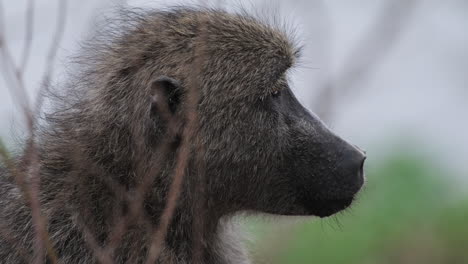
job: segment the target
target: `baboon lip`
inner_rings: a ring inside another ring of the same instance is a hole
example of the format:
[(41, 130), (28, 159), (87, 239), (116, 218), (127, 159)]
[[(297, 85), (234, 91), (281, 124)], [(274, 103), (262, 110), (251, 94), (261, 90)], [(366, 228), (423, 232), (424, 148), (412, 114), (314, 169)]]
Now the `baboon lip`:
[(333, 199), (315, 199), (309, 200), (307, 204), (307, 208), (310, 214), (317, 216), (321, 218), (328, 217), (343, 210), (347, 208), (351, 205), (354, 200), (354, 197), (347, 197), (349, 198)]

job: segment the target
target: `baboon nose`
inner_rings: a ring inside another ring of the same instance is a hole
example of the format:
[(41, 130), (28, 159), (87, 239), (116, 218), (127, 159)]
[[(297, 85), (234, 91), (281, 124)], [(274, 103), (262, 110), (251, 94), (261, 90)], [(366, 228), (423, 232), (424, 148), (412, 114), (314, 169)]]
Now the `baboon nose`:
[(364, 166), (366, 158), (366, 156), (364, 152), (358, 148), (355, 148), (350, 151), (349, 152), (346, 158), (346, 161), (344, 165), (344, 169), (348, 171), (347, 174), (350, 175), (352, 180), (358, 189), (363, 185), (364, 181)]
[(360, 164), (359, 169), (359, 173), (360, 177), (364, 177), (364, 164), (367, 157), (365, 156), (367, 155), (362, 155), (362, 157), (359, 163)]

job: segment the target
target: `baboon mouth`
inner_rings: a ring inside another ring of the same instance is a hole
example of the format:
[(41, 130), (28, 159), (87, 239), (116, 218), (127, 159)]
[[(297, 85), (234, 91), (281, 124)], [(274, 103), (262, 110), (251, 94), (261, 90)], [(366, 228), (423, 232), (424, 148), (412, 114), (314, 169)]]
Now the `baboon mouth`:
[(311, 214), (322, 218), (330, 216), (343, 210), (347, 208), (353, 203), (354, 197), (338, 199), (316, 199), (308, 201), (307, 205), (307, 209), (309, 212)]

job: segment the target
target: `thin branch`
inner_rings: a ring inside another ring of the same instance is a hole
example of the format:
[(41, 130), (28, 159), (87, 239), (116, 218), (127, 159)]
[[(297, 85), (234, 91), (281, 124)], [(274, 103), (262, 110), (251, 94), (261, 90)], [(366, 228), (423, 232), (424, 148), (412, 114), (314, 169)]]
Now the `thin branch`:
[(109, 185), (118, 197), (123, 197), (128, 203), (129, 210), (127, 214), (115, 219), (114, 228), (110, 233), (106, 249), (105, 250), (112, 256), (115, 250), (118, 246), (126, 232), (129, 224), (134, 221), (139, 219), (150, 226), (150, 221), (143, 215), (143, 206), (144, 200), (154, 181), (155, 176), (159, 174), (165, 161), (171, 150), (171, 147), (180, 131), (182, 123), (181, 120), (170, 112), (166, 97), (161, 87), (153, 87), (158, 83), (152, 83), (151, 89), (156, 93), (154, 101), (158, 110), (162, 117), (167, 123), (167, 130), (165, 134), (164, 139), (155, 152), (159, 154), (155, 157), (151, 158), (149, 163), (152, 166), (145, 172), (141, 170), (145, 167), (145, 160), (147, 160), (141, 152), (144, 142), (144, 135), (135, 131), (133, 137), (137, 143), (136, 150), (137, 175), (143, 175), (141, 179), (134, 190), (130, 193), (118, 186), (113, 181)]
[[(27, 31), (27, 35), (21, 68), (17, 68), (7, 47), (5, 39), (3, 17), (3, 10), (0, 5), (0, 21), (1, 25), (0, 40), (0, 49), (3, 66), (5, 67), (4, 76), (9, 83), (8, 87), (12, 95), (22, 108), (27, 123), (27, 127), (29, 132), (28, 145), (25, 152), (27, 166), (23, 173), (21, 173), (7, 155), (6, 149), (2, 148), (2, 155), (5, 161), (10, 164), (10, 171), (14, 171), (15, 177), (18, 183), (22, 184), (22, 188), (23, 194), (31, 210), (33, 225), (35, 229), (36, 237), (34, 249), (35, 253), (35, 263), (42, 263), (44, 259), (44, 254), (43, 250), (44, 246), (48, 255), (52, 263), (57, 263), (58, 259), (49, 237), (47, 230), (47, 222), (41, 212), (41, 208), (39, 196), (40, 176), (40, 164), (38, 151), (35, 142), (35, 118), (30, 106), (23, 78), (23, 71), (26, 64), (32, 39), (33, 3), (29, 1)], [(66, 15), (66, 1), (58, 1), (60, 5), (56, 32), (48, 56), (47, 67), (44, 76), (43, 86), (48, 87), (53, 67), (53, 63), (59, 43), (63, 34)], [(42, 103), (42, 98), (40, 95), (36, 107), (36, 113), (40, 111), (40, 107)], [(30, 176), (27, 183), (24, 173)]]
[(199, 137), (198, 136), (195, 145), (195, 154), (196, 152), (195, 164), (197, 164), (197, 173), (196, 171), (197, 178), (194, 189), (193, 214), (193, 220), (192, 227), (193, 233), (192, 250), (193, 254), (192, 259), (192, 263), (202, 263), (203, 253), (203, 243), (205, 229), (206, 211), (206, 188), (205, 165), (204, 156), (205, 150)]
[(4, 68), (3, 74), (7, 83), (7, 86), (13, 98), (20, 106), (26, 119), (29, 128), (32, 123), (32, 117), (30, 112), (28, 96), (27, 95), (22, 76), (22, 72), (17, 68), (14, 62), (13, 57), (10, 52), (7, 45), (6, 36), (4, 16), (4, 12), (2, 2), (0, 2), (0, 51), (1, 61)]
[(158, 258), (161, 252), (168, 230), (170, 224), (176, 208), (178, 199), (182, 191), (182, 186), (187, 166), (188, 166), (192, 144), (191, 140), (197, 137), (198, 123), (198, 104), (201, 87), (201, 81), (199, 77), (205, 61), (205, 56), (203, 48), (206, 23), (198, 17), (198, 24), (200, 28), (200, 36), (195, 40), (194, 49), (194, 60), (188, 72), (190, 72), (188, 79), (186, 103), (186, 115), (187, 123), (183, 130), (181, 144), (177, 154), (176, 164), (171, 185), (169, 189), (166, 205), (159, 220), (159, 226), (153, 234), (151, 244), (149, 248), (147, 258), (145, 264), (153, 264)]
[(10, 156), (4, 144), (0, 138), (0, 156), (9, 172), (11, 173), (15, 180), (18, 187), (19, 187), (23, 197), (28, 205), (31, 209), (32, 219), (34, 225), (36, 237), (34, 250), (35, 252), (35, 262), (43, 261), (44, 257), (43, 253), (44, 243), (52, 263), (57, 263), (57, 256), (51, 245), (50, 239), (46, 227), (46, 221), (41, 213), (38, 195), (31, 187), (37, 185), (37, 183), (28, 182), (25, 178), (24, 172), (20, 171), (14, 161)]
[(93, 252), (93, 256), (97, 258), (98, 262), (104, 264), (110, 264), (114, 263), (111, 256), (101, 247), (92, 233), (89, 229), (84, 223), (80, 217), (76, 212), (73, 216), (73, 220), (76, 225), (80, 228), (83, 235), (83, 237), (90, 250)]
[[(316, 103), (317, 114), (323, 119), (327, 121), (331, 120), (333, 114), (331, 110), (335, 108), (339, 98), (348, 98), (348, 92), (355, 89), (357, 84), (363, 79), (369, 76), (384, 59), (401, 35), (401, 33), (407, 24), (416, 5), (419, 0), (387, 0), (383, 8), (381, 13), (371, 29), (358, 44), (342, 67), (343, 70), (336, 77), (329, 80), (324, 84), (317, 98)], [(334, 97), (340, 92), (340, 97)]]
[(34, 14), (34, 0), (28, 0), (28, 5), (27, 7), (26, 20), (25, 41), (23, 49), (21, 61), (19, 69), (19, 71), (24, 73), (26, 69), (28, 61), (30, 56), (31, 46), (33, 38)]
[(39, 89), (35, 106), (35, 113), (40, 113), (42, 106), (44, 97), (43, 94), (44, 89), (49, 89), (50, 85), (50, 81), (53, 75), (55, 58), (56, 58), (59, 47), (65, 31), (66, 20), (67, 10), (67, 0), (60, 0), (59, 3), (57, 20), (56, 24), (56, 28), (51, 45), (48, 52), (46, 62), (46, 68), (44, 72), (40, 88)]

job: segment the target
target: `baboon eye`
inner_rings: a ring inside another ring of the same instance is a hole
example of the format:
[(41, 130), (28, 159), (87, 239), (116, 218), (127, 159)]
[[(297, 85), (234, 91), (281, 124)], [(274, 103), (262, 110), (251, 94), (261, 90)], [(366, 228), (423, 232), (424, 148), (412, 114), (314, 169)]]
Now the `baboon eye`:
[(279, 96), (281, 93), (279, 90), (276, 90), (271, 93), (272, 97), (276, 97), (275, 98)]

